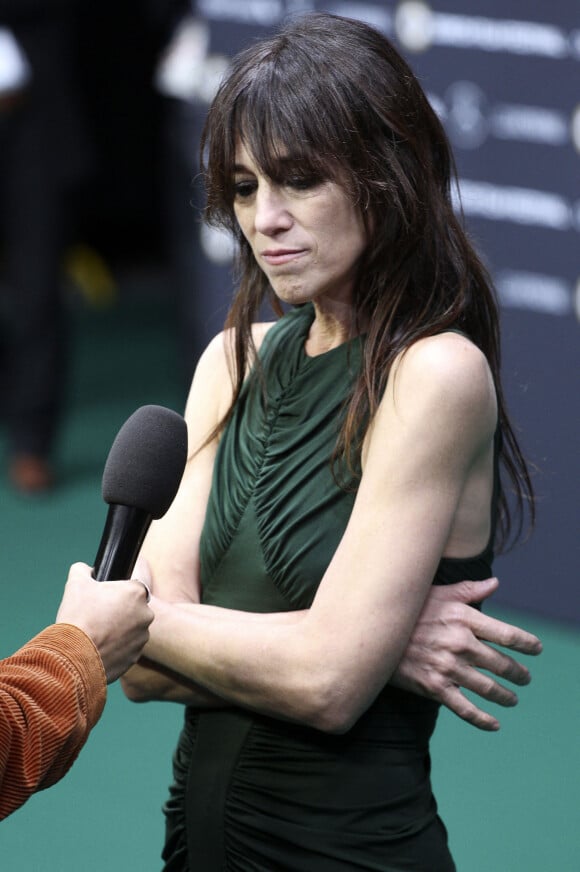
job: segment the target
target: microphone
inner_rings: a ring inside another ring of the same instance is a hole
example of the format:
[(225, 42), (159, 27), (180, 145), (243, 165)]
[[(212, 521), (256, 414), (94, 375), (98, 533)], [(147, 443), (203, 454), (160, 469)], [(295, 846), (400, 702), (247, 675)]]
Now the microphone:
[(161, 518), (169, 508), (177, 492), (187, 460), (187, 428), (184, 418), (176, 412), (162, 406), (148, 405), (139, 408), (129, 417), (119, 431), (111, 447), (104, 469), (102, 481), (102, 497), (109, 507), (99, 548), (94, 562), (93, 577), (99, 581), (130, 578), (145, 536), (153, 519)]

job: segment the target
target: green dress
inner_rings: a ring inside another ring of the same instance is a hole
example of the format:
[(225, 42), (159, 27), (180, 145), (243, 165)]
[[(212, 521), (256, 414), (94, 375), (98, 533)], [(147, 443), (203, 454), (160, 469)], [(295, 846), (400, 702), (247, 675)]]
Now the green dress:
[[(236, 708), (204, 712), (188, 709), (174, 760), (174, 783), (165, 807), (167, 835), (163, 856), (167, 872), (350, 872), (355, 870), (449, 872), (455, 869), (430, 785), (429, 741), (437, 716), (437, 704), (388, 686), (346, 735), (333, 735)], [(304, 344), (314, 314), (311, 305), (291, 311), (268, 332), (260, 353), (265, 369), (267, 403), (258, 377), (250, 377), (220, 443), (201, 545), (203, 602), (258, 613), (308, 608), (341, 537), (352, 509), (354, 494), (338, 486), (329, 464), (346, 400), (361, 364), (361, 339), (354, 340), (312, 359), (305, 354)], [(491, 550), (471, 560), (442, 560), (434, 583), (489, 577)], [(354, 566), (352, 584), (358, 583)]]

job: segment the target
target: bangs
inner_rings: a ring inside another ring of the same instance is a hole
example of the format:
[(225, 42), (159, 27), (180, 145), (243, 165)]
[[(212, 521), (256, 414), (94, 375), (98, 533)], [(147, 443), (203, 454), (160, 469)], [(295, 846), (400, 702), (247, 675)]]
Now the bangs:
[(291, 83), (287, 74), (279, 76), (276, 69), (262, 68), (250, 87), (238, 97), (232, 117), (232, 133), (236, 141), (241, 140), (251, 155), (261, 172), (275, 182), (282, 182), (289, 171), (316, 176), (322, 180), (338, 181), (344, 178), (347, 161), (341, 160), (340, 147), (328, 126), (320, 123), (315, 102), (307, 85), (302, 82)]
[(334, 69), (334, 88), (325, 80), (320, 67), (298, 46), (287, 52), (283, 41), (275, 50), (267, 43), (262, 57), (256, 58), (254, 51), (248, 50), (239, 56), (223, 86), (218, 93), (208, 116), (204, 137), (207, 202), (206, 217), (209, 222), (224, 225), (236, 231), (233, 218), (235, 153), (239, 142), (243, 143), (261, 172), (276, 183), (282, 183), (290, 173), (315, 177), (321, 181), (331, 181), (341, 185), (356, 202), (360, 199), (357, 153), (361, 153), (359, 137), (353, 115), (356, 110), (356, 97), (339, 86), (340, 74)]

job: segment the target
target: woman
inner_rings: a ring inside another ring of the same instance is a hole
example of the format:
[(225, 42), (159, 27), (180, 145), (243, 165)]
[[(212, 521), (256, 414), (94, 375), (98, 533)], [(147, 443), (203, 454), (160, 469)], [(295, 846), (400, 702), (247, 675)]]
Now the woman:
[[(498, 463), (502, 459), (522, 501), (530, 495), (528, 475), (507, 418), (499, 382), (497, 316), (487, 278), (453, 213), (449, 191), (451, 158), (443, 130), (407, 65), (383, 37), (362, 23), (316, 14), (290, 23), (278, 36), (255, 45), (237, 57), (210, 110), (203, 141), (210, 221), (231, 229), (239, 243), (240, 286), (224, 334), (213, 340), (198, 364), (186, 411), (192, 452), (180, 491), (168, 515), (152, 527), (144, 551), (152, 570), (154, 620), (144, 662), (124, 678), (129, 698), (175, 700), (189, 704), (174, 762), (175, 782), (167, 807), (166, 870), (419, 870), (445, 872), (454, 868), (429, 781), (429, 739), (435, 724), (438, 703), (392, 686), (405, 678), (406, 647), (433, 585), (489, 577), (497, 516), (505, 534), (509, 520), (499, 484)], [(288, 312), (275, 323), (253, 323), (265, 299)], [(516, 677), (519, 668), (494, 660), (493, 667)], [(526, 650), (538, 651), (538, 642), (527, 637)]]

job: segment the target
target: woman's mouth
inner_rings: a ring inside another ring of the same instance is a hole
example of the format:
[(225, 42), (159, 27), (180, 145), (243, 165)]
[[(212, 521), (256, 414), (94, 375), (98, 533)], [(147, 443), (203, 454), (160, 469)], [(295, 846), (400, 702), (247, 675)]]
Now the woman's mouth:
[(304, 249), (299, 249), (281, 248), (279, 249), (271, 249), (261, 252), (261, 258), (267, 263), (272, 266), (284, 265), (303, 256), (307, 251)]

